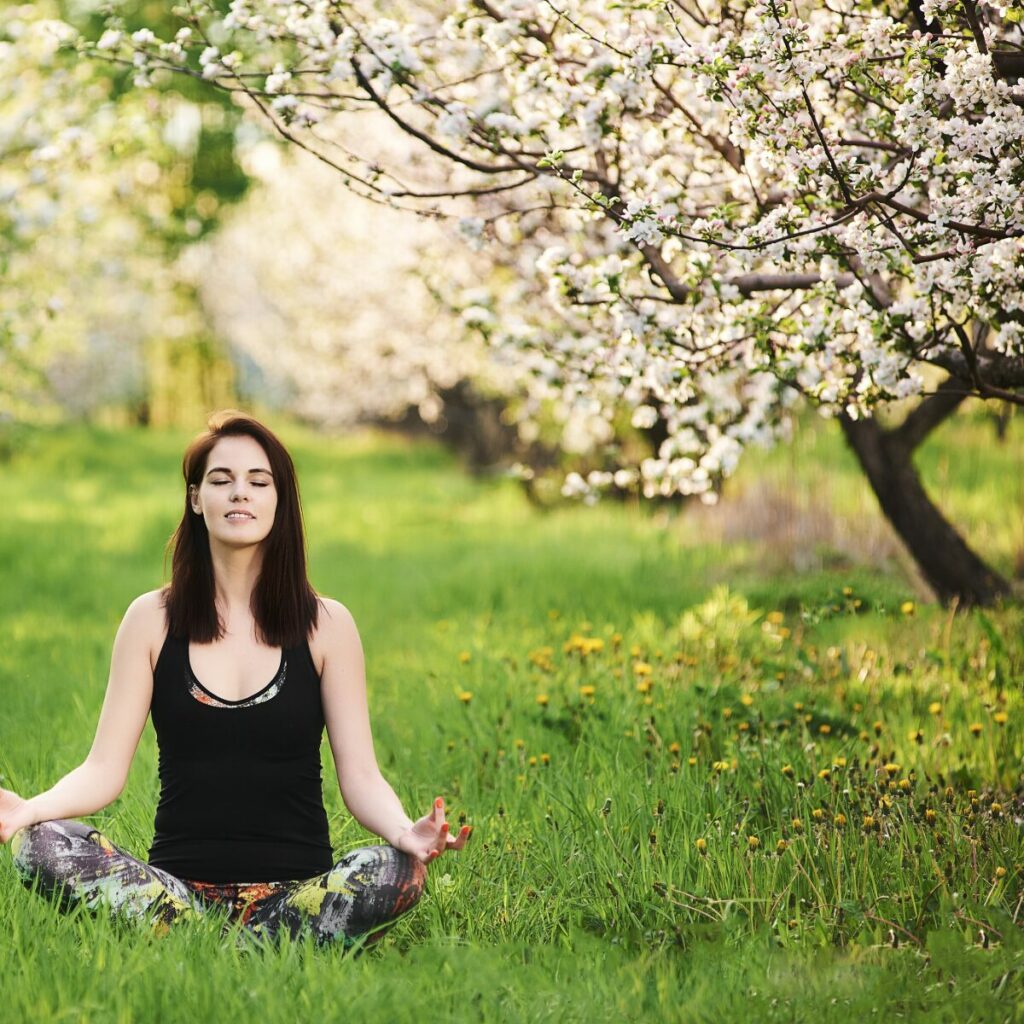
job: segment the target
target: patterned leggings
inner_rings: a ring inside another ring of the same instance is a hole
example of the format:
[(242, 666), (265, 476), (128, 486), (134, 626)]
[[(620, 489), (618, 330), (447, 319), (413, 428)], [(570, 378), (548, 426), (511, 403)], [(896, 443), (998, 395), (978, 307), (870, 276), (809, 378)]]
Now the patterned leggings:
[(76, 820), (57, 819), (36, 824), (16, 832), (10, 841), (14, 864), (25, 886), (59, 898), (63, 910), (81, 904), (93, 910), (103, 905), (116, 917), (147, 920), (162, 932), (174, 921), (200, 917), (209, 906), (226, 907), (230, 921), (239, 921), (251, 933), (272, 937), (282, 928), (295, 938), (308, 929), (318, 945), (338, 940), (347, 946), (363, 935), (369, 943), (380, 936), (382, 928), (413, 907), (421, 895), (427, 871), (421, 861), (389, 845), (367, 846), (349, 852), (326, 873), (305, 880), (218, 884), (186, 880), (134, 858), (110, 842), (101, 832)]

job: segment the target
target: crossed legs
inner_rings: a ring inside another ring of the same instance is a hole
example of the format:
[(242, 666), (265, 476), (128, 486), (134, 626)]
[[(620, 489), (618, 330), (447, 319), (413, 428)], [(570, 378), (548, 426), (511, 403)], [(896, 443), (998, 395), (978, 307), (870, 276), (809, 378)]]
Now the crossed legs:
[(308, 928), (319, 944), (339, 940), (347, 943), (361, 935), (371, 935), (412, 908), (421, 896), (427, 872), (422, 862), (388, 845), (362, 847), (345, 854), (328, 872), (308, 879), (278, 882), (213, 885), (181, 879), (128, 854), (110, 842), (101, 832), (76, 820), (58, 819), (33, 825), (17, 832), (10, 842), (14, 864), (23, 883), (59, 900), (63, 910), (82, 903), (93, 911), (104, 905), (117, 917), (148, 920), (158, 926), (200, 915), (211, 904), (227, 904), (233, 920), (239, 918), (254, 933), (271, 936), (283, 928), (294, 938)]

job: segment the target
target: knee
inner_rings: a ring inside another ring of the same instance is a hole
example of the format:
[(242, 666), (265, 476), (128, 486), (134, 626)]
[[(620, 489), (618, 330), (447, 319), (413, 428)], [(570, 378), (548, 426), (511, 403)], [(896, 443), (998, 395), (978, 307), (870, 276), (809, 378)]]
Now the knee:
[(427, 867), (422, 861), (410, 854), (388, 845), (383, 847), (384, 855), (384, 864), (381, 871), (382, 877), (389, 881), (408, 897), (410, 906), (417, 902), (423, 890), (427, 875)]
[(362, 884), (358, 887), (365, 894), (388, 899), (394, 904), (394, 913), (402, 913), (416, 904), (422, 894), (427, 874), (426, 866), (414, 856), (389, 845), (378, 845), (353, 850), (337, 864), (330, 874), (327, 889), (351, 893), (354, 880)]
[(89, 831), (81, 823), (69, 820), (56, 819), (36, 823), (22, 828), (11, 837), (10, 846), (14, 864), (24, 879), (43, 872), (54, 877), (58, 872), (62, 853), (69, 850), (82, 830)]

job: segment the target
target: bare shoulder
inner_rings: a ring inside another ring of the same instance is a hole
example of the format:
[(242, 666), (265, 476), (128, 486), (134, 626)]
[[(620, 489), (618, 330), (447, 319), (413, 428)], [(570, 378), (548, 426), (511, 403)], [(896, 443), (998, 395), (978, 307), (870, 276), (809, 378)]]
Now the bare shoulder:
[(154, 668), (167, 633), (167, 626), (164, 602), (164, 590), (161, 588), (143, 593), (134, 599), (128, 607), (123, 617), (122, 628), (128, 629), (135, 635), (144, 639), (149, 653), (150, 666)]
[(318, 595), (320, 610), (317, 623), (310, 640), (310, 649), (318, 672), (322, 675), (324, 668), (332, 656), (336, 658), (359, 643), (358, 631), (352, 614), (344, 604), (332, 598)]

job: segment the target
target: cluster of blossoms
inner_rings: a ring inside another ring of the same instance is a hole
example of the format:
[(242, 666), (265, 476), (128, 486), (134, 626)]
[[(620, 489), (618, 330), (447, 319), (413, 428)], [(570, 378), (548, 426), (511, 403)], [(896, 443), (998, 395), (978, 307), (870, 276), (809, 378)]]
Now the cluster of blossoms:
[[(864, 418), (876, 404), (927, 393), (937, 369), (952, 374), (969, 394), (1015, 399), (1024, 379), (1024, 99), (1021, 18), (1016, 4), (964, 2), (787, 4), (778, 0), (728, 0), (697, 5), (553, 0), (459, 0), (453, 4), (395, 3), (383, 20), (371, 2), (232, 0), (228, 14), (200, 0), (181, 11), (187, 28), (168, 41), (146, 32), (127, 37), (115, 21), (91, 51), (130, 63), (144, 80), (161, 67), (192, 72), (258, 106), (287, 136), (341, 170), (350, 187), (403, 206), (451, 214), (498, 281), (513, 273), (525, 286), (477, 305), (492, 312), (488, 343), (529, 367), (537, 403), (556, 398), (599, 447), (612, 441), (608, 426), (623, 407), (632, 408), (658, 439), (656, 456), (633, 468), (646, 494), (686, 492), (710, 496), (746, 444), (778, 436), (793, 398), (804, 395), (827, 415)], [(420, 143), (424, 158), (415, 165), (381, 163), (369, 137), (354, 149), (335, 145), (328, 126), (335, 114), (382, 109), (394, 127)], [(616, 481), (612, 467), (568, 488), (584, 496)], [(475, 209), (452, 208), (472, 194)]]
[[(265, 139), (245, 151), (242, 164), (258, 185), (208, 240), (189, 247), (179, 264), (185, 277), (192, 282), (218, 336), (227, 342), (243, 375), (242, 390), (255, 391), (306, 420), (335, 430), (361, 422), (400, 418), (412, 406), (428, 424), (443, 415), (442, 392), (462, 380), (494, 377), (494, 368), (478, 340), (456, 330), (440, 312), (417, 270), (419, 253), (440, 236), (436, 226), (334, 191), (334, 173), (303, 153), (286, 153)], [(478, 325), (486, 310), (467, 308), (467, 319)], [(330, 203), (310, 202), (311, 196), (332, 194)]]
[(4, 282), (0, 294), (0, 421), (43, 421), (87, 414), (103, 404), (138, 400), (146, 389), (145, 346), (156, 336), (167, 340), (195, 329), (166, 270), (162, 241), (171, 213), (171, 195), (179, 185), (166, 170), (178, 155), (189, 106), (175, 97), (139, 92), (116, 99), (107, 67), (68, 59), (63, 50), (78, 34), (58, 17), (61, 8), (51, 0), (7, 8), (0, 32), (0, 261)]

